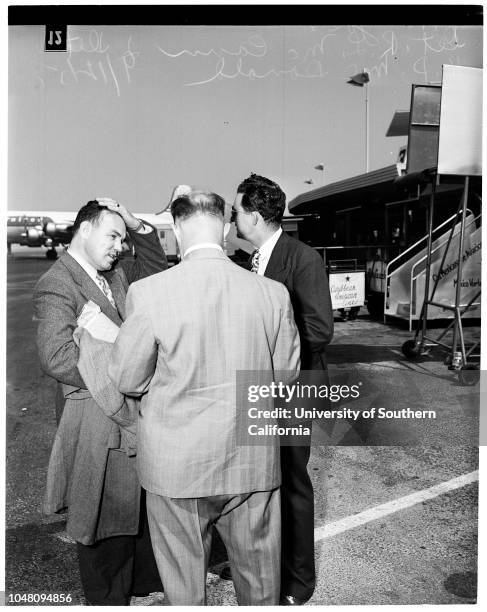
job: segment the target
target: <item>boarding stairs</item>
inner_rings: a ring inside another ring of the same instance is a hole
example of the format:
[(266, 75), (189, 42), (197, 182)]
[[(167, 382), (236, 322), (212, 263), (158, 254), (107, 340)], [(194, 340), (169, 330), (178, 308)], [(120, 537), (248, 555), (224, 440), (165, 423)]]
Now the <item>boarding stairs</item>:
[[(424, 298), (427, 256), (428, 234), (419, 240), (387, 264), (385, 272), (384, 318), (393, 317), (408, 321), (410, 332), (414, 321), (419, 319)], [(448, 243), (451, 232), (451, 226), (457, 215), (454, 214), (433, 230), (431, 273), (434, 281), (435, 275), (440, 275), (435, 301), (451, 306), (455, 301), (456, 266), (455, 261), (458, 256), (460, 233), (460, 223), (456, 223), (450, 244)], [(465, 230), (464, 268), (462, 274), (462, 303), (468, 304), (471, 296), (480, 289), (481, 233), (481, 215), (476, 216), (468, 209)], [(452, 317), (452, 312), (439, 306), (428, 308), (428, 319), (447, 319)], [(465, 317), (480, 318), (480, 300), (465, 312)], [(438, 270), (446, 248), (448, 250), (443, 269)]]

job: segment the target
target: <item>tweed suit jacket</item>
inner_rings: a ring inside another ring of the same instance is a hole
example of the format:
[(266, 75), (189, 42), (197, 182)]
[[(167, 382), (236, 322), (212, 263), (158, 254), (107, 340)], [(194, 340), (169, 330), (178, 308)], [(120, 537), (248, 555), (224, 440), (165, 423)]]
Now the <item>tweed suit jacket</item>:
[(289, 378), (295, 378), (299, 370), (299, 339), (287, 290), (280, 284), (251, 273), (237, 266), (218, 250), (207, 248), (194, 251), (178, 265), (166, 272), (138, 282), (130, 287), (127, 297), (127, 317), (115, 343), (109, 373), (116, 386), (125, 394), (143, 394), (139, 416), (137, 463), (142, 486), (152, 493), (175, 498), (203, 497), (224, 494), (236, 494), (273, 489), (280, 484), (279, 438), (258, 446), (238, 445), (237, 437), (236, 372), (246, 370), (286, 371)]
[(104, 274), (110, 285), (117, 308), (113, 307), (91, 278), (70, 255), (64, 254), (39, 280), (34, 291), (35, 314), (38, 321), (37, 345), (42, 369), (61, 384), (66, 401), (54, 442), (49, 463), (43, 509), (47, 514), (68, 508), (67, 532), (76, 540), (84, 544), (91, 544), (97, 540), (117, 535), (137, 533), (140, 489), (135, 469), (135, 458), (120, 450), (120, 427), (96, 404), (78, 370), (79, 350), (72, 337), (77, 325), (76, 320), (88, 300), (98, 304), (107, 317), (120, 327), (125, 316), (125, 297), (130, 282), (167, 268), (167, 261), (154, 230), (146, 235), (128, 231), (138, 253), (135, 261), (122, 261), (112, 270)]

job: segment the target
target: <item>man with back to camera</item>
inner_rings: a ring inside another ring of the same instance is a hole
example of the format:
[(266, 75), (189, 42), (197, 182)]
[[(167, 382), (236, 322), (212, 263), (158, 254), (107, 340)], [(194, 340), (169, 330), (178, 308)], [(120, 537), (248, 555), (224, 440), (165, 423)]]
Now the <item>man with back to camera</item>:
[[(322, 259), (314, 249), (283, 232), (281, 222), (285, 207), (285, 194), (276, 183), (262, 176), (252, 174), (238, 186), (232, 217), (236, 224), (237, 236), (247, 239), (256, 249), (249, 263), (251, 271), (283, 283), (289, 291), (301, 342), (301, 370), (327, 370), (325, 347), (333, 337), (333, 313), (327, 277)], [(309, 443), (303, 446), (281, 446), (281, 464), (282, 474), (281, 497), (282, 516), (281, 605), (301, 605), (311, 598), (315, 585), (314, 542), (314, 503), (313, 488), (307, 469), (310, 452)]]
[(206, 601), (206, 578), (214, 524), (227, 547), (239, 605), (278, 605), (280, 584), (280, 496), (279, 443), (276, 437), (261, 445), (239, 444), (238, 422), (241, 417), (236, 400), (237, 371), (286, 371), (283, 377), (293, 381), (299, 370), (299, 339), (287, 290), (279, 283), (253, 275), (236, 265), (223, 253), (224, 225), (224, 200), (216, 194), (194, 191), (176, 199), (171, 206), (182, 262), (165, 273), (137, 282), (130, 288), (127, 298), (127, 317), (115, 342), (109, 375), (122, 393), (142, 396), (138, 425), (138, 467), (142, 485), (147, 490), (147, 505), (152, 542), (165, 592), (165, 605), (204, 605)]
[[(78, 370), (79, 349), (72, 338), (78, 318), (88, 301), (97, 306), (115, 325), (120, 326), (125, 316), (125, 298), (130, 282), (167, 269), (166, 258), (154, 229), (133, 216), (124, 206), (108, 197), (88, 202), (78, 213), (73, 228), (73, 237), (67, 252), (39, 279), (34, 292), (35, 313), (39, 322), (37, 343), (42, 369), (61, 384), (66, 401), (50, 459), (44, 511), (50, 513), (68, 509), (67, 533), (76, 541), (82, 586), (88, 605), (129, 605), (130, 595), (142, 595), (162, 590), (151, 546), (144, 501), (135, 470), (135, 458), (120, 450), (120, 428), (103, 414), (90, 395)], [(136, 261), (118, 261), (127, 231), (136, 250)]]

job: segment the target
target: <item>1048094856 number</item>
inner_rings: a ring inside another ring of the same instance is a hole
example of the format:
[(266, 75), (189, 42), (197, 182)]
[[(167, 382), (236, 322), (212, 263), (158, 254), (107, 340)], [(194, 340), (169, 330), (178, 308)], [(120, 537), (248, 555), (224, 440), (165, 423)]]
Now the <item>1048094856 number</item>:
[(72, 595), (69, 593), (9, 593), (7, 597), (7, 604), (18, 603), (31, 603), (35, 604), (40, 603), (72, 603)]

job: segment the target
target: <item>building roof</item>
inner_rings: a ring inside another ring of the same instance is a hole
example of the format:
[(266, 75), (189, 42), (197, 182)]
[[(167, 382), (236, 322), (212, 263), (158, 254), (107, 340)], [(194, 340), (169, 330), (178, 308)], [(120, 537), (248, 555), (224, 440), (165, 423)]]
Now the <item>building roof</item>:
[(368, 199), (379, 201), (389, 201), (394, 200), (397, 194), (394, 184), (395, 179), (400, 175), (402, 164), (395, 164), (314, 189), (300, 194), (288, 203), (288, 209), (293, 214), (298, 214), (319, 212), (326, 204), (350, 203), (352, 198), (360, 196), (361, 200)]

